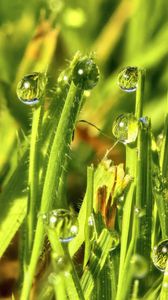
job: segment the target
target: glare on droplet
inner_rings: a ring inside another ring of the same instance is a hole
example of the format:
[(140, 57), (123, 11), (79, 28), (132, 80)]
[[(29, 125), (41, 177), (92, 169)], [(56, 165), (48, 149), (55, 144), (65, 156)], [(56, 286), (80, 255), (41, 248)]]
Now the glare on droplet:
[(25, 104), (32, 106), (37, 104), (41, 101), (44, 94), (45, 88), (47, 81), (47, 79), (46, 74), (37, 72), (33, 72), (32, 74), (25, 75), (19, 82), (17, 86), (17, 95), (20, 101), (24, 103)]
[(166, 265), (168, 258), (168, 239), (161, 241), (160, 243), (153, 248), (152, 257), (153, 263), (157, 269), (158, 268), (160, 271), (164, 271), (166, 267)]
[(136, 67), (127, 67), (120, 71), (120, 72), (118, 76), (118, 84), (121, 89), (127, 92), (133, 92), (137, 89), (138, 79), (138, 68)]
[(77, 235), (78, 231), (78, 227), (75, 225), (74, 224), (71, 228), (71, 233), (72, 233), (76, 235)]
[(24, 84), (24, 88), (26, 89), (30, 87), (30, 84), (27, 80)]
[(53, 215), (50, 219), (50, 224), (52, 227), (51, 223), (52, 224), (54, 225), (56, 221), (56, 217), (54, 216)]
[(64, 209), (55, 209), (57, 210), (53, 210), (47, 213), (42, 214), (41, 216), (45, 226), (50, 229), (52, 229), (55, 231), (61, 242), (68, 242), (72, 240), (78, 233), (78, 229), (79, 229), (77, 217), (74, 213), (68, 210)]
[(68, 81), (68, 76), (64, 75), (63, 79), (64, 81)]
[(82, 75), (84, 73), (83, 69), (79, 69), (78, 72), (79, 75)]
[(116, 139), (121, 142), (125, 144), (127, 144), (135, 142), (137, 138), (138, 132), (138, 122), (136, 118), (133, 114), (129, 113), (120, 115), (114, 120), (112, 128), (112, 132)]
[(81, 88), (84, 90), (89, 90), (96, 86), (97, 83), (99, 79), (99, 70), (96, 64), (93, 60), (93, 59), (88, 57), (84, 57), (84, 58), (79, 59), (74, 68), (72, 76), (73, 81), (76, 86)]

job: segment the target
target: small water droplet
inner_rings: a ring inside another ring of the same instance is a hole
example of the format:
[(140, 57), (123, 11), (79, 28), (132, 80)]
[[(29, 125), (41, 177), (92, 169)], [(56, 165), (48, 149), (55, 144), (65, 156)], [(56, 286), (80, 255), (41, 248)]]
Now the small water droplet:
[(51, 272), (48, 277), (48, 281), (49, 285), (55, 285), (55, 282), (57, 278), (55, 273), (53, 272)]
[(121, 89), (127, 92), (133, 92), (137, 89), (138, 77), (138, 68), (136, 67), (127, 67), (122, 70), (121, 71), (118, 76), (118, 84)]
[(148, 128), (149, 126), (149, 118), (147, 117), (141, 117), (140, 119), (139, 117), (139, 122), (142, 124), (143, 128)]
[(26, 75), (20, 80), (17, 86), (17, 95), (20, 101), (24, 103), (25, 104), (32, 106), (37, 104), (40, 103), (41, 100), (44, 93), (45, 87), (47, 82), (47, 78), (45, 74), (43, 73), (34, 72), (34, 73)]
[(158, 152), (162, 151), (161, 150), (162, 145), (164, 138), (163, 133), (161, 133), (157, 136), (156, 143)]
[(153, 263), (157, 269), (158, 268), (160, 271), (164, 271), (166, 267), (166, 265), (168, 258), (168, 239), (161, 241), (160, 243), (153, 248), (152, 257)]
[(88, 219), (88, 225), (92, 227), (93, 225), (94, 227), (94, 218), (92, 214)]
[(112, 238), (112, 242), (111, 246), (110, 251), (112, 251), (119, 245), (120, 239), (118, 232), (115, 230), (110, 230), (110, 231)]
[(125, 199), (124, 195), (122, 195), (118, 197), (117, 200), (117, 208), (120, 212), (123, 208), (124, 204), (124, 199)]
[(99, 72), (98, 68), (96, 64), (93, 60), (92, 58), (81, 58), (77, 63), (74, 68), (72, 77), (75, 85), (85, 90), (89, 90), (93, 88), (97, 83), (99, 79)]
[(134, 254), (131, 259), (131, 264), (133, 272), (134, 277), (141, 279), (141, 278), (145, 277), (148, 272), (148, 265), (146, 259), (142, 256), (138, 254)]
[(118, 199), (119, 202), (122, 203), (124, 202), (124, 195), (121, 195)]
[(95, 229), (95, 221), (94, 216), (92, 213), (88, 219), (89, 233), (89, 237), (91, 241), (94, 240), (95, 236), (95, 232), (96, 234)]
[(62, 71), (59, 76), (58, 79), (58, 83), (59, 87), (64, 87), (65, 85), (69, 85), (70, 81), (70, 76), (71, 78), (70, 71), (71, 70), (67, 69), (63, 71)]
[(54, 12), (55, 15), (60, 12), (61, 12), (62, 8), (63, 10), (64, 5), (62, 0), (56, 0), (58, 1), (52, 0), (48, 0), (47, 2), (51, 11)]
[(128, 114), (124, 114), (120, 115), (114, 120), (112, 128), (112, 132), (114, 136), (115, 136), (117, 140), (125, 144), (129, 144), (130, 143), (135, 142), (136, 139), (138, 134), (138, 122), (136, 118), (133, 114), (129, 113)]
[(140, 207), (135, 207), (134, 211), (136, 216), (140, 218), (144, 216), (145, 216), (145, 209), (139, 208)]
[(57, 209), (56, 210), (52, 210), (52, 211), (41, 215), (43, 221), (45, 226), (49, 227), (51, 229), (55, 230), (55, 231), (59, 238), (61, 242), (68, 242), (72, 240), (77, 235), (79, 227), (78, 224), (77, 216), (72, 212), (68, 210), (64, 209)]
[(57, 274), (61, 273), (70, 272), (71, 270), (71, 265), (69, 260), (67, 256), (63, 255), (59, 255), (55, 252), (51, 252), (53, 253), (51, 254), (54, 270), (55, 273)]

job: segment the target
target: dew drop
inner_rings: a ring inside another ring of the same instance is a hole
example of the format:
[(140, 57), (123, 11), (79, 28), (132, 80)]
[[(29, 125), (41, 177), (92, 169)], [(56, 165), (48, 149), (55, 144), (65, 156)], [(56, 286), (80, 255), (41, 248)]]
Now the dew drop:
[(138, 278), (139, 279), (143, 278), (144, 277), (145, 277), (148, 272), (148, 264), (145, 258), (142, 256), (138, 254), (134, 254), (131, 259), (131, 264), (134, 277)]
[(118, 84), (120, 88), (124, 91), (129, 92), (133, 92), (137, 89), (138, 77), (138, 68), (136, 67), (127, 67), (123, 69), (122, 69), (118, 76)]
[(69, 260), (67, 256), (63, 255), (59, 255), (55, 252), (51, 252), (53, 253), (51, 254), (54, 270), (55, 273), (57, 274), (61, 273), (70, 272), (71, 270), (71, 265)]
[(117, 202), (117, 208), (120, 212), (123, 208), (124, 204), (124, 195), (122, 195), (118, 197)]
[(92, 214), (88, 219), (88, 226), (93, 227), (94, 225), (94, 218)]
[(23, 103), (31, 106), (39, 104), (41, 100), (44, 93), (45, 87), (47, 82), (47, 78), (45, 74), (43, 73), (34, 72), (34, 73), (26, 75), (20, 80), (17, 86), (17, 90), (16, 90), (19, 100)]
[(144, 216), (145, 216), (146, 212), (145, 214), (145, 209), (137, 207), (135, 207), (134, 210), (135, 215), (140, 218)]
[(68, 210), (64, 209), (58, 209), (54, 210), (51, 210), (53, 211), (43, 214), (42, 213), (42, 218), (44, 225), (50, 229), (56, 230), (55, 231), (61, 242), (68, 242), (72, 240), (77, 235), (78, 231), (78, 222), (77, 217), (75, 214)]
[(110, 251), (112, 251), (119, 245), (120, 239), (118, 232), (115, 230), (110, 230), (110, 231), (112, 238), (112, 242), (111, 246)]
[(116, 139), (124, 144), (128, 144), (134, 142), (135, 142), (136, 139), (138, 134), (138, 122), (136, 118), (133, 114), (129, 113), (120, 115), (114, 120), (112, 128), (112, 132)]
[(74, 68), (72, 76), (74, 84), (79, 87), (85, 90), (89, 90), (96, 86), (97, 83), (99, 79), (99, 70), (96, 64), (93, 60), (92, 58), (81, 58), (77, 63)]
[(53, 272), (51, 272), (48, 277), (48, 281), (49, 285), (53, 286), (53, 284), (54, 286), (57, 279), (56, 274)]
[(89, 237), (91, 241), (94, 240), (95, 236), (95, 223), (94, 216), (92, 213), (88, 219), (89, 234)]
[(152, 257), (153, 263), (157, 269), (158, 268), (160, 271), (164, 271), (166, 267), (166, 265), (168, 258), (168, 239), (161, 241), (160, 243), (153, 248)]
[(63, 87), (70, 84), (71, 74), (70, 76), (70, 71), (71, 70), (67, 69), (63, 71), (62, 71), (58, 78), (58, 81), (59, 87), (65, 88)]
[(161, 133), (157, 136), (156, 140), (156, 144), (158, 152), (162, 151), (161, 150), (161, 149), (163, 142), (164, 138), (163, 133)]

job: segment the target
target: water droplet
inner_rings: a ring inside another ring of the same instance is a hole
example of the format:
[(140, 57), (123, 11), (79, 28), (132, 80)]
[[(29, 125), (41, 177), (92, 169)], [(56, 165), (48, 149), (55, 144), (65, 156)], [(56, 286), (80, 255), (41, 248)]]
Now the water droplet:
[(57, 81), (59, 86), (60, 87), (65, 88), (63, 87), (70, 84), (71, 77), (70, 70), (71, 69), (67, 69), (63, 71), (62, 71), (59, 76)]
[(54, 272), (57, 274), (61, 273), (70, 272), (71, 270), (71, 265), (69, 260), (67, 256), (63, 255), (58, 255), (57, 253), (53, 252), (52, 251), (51, 258), (52, 256), (52, 261), (54, 269)]
[(117, 209), (121, 212), (123, 208), (124, 204), (124, 198), (125, 200), (124, 195), (122, 195), (118, 197), (117, 200)]
[(124, 195), (121, 195), (118, 199), (119, 202), (122, 203), (124, 202)]
[(127, 67), (122, 70), (121, 71), (118, 76), (118, 84), (121, 89), (127, 92), (133, 92), (137, 89), (138, 77), (138, 68), (136, 67)]
[(96, 64), (93, 60), (92, 58), (81, 58), (77, 63), (74, 68), (72, 77), (75, 85), (85, 90), (88, 90), (93, 88), (97, 83), (99, 79), (99, 72), (98, 68)]
[(145, 277), (148, 272), (148, 265), (146, 259), (142, 256), (138, 254), (134, 254), (131, 259), (131, 264), (133, 272), (134, 277), (141, 279), (141, 278)]
[(92, 227), (93, 225), (94, 227), (94, 218), (92, 214), (88, 219), (88, 225)]
[(135, 207), (134, 211), (136, 216), (140, 218), (144, 216), (145, 216), (145, 209), (139, 208), (140, 207)]
[(166, 267), (166, 263), (168, 259), (168, 239), (161, 241), (159, 244), (154, 247), (152, 255), (152, 259), (155, 266), (157, 268), (161, 271), (164, 271)]
[(62, 0), (56, 0), (58, 1), (52, 0), (48, 0), (48, 4), (51, 11), (55, 13), (55, 14), (61, 12), (62, 8), (63, 10), (64, 5)]
[(43, 221), (45, 225), (51, 229), (55, 230), (55, 231), (59, 238), (61, 242), (68, 242), (72, 240), (77, 235), (78, 231), (78, 223), (77, 216), (72, 212), (68, 210), (64, 209), (55, 209), (57, 210), (53, 210), (50, 212), (41, 215)]
[(49, 285), (55, 285), (56, 280), (57, 278), (55, 273), (53, 272), (51, 273), (50, 273), (48, 277), (48, 281)]
[(27, 75), (24, 76), (19, 82), (17, 86), (17, 95), (20, 101), (24, 103), (25, 104), (32, 106), (38, 104), (41, 100), (44, 93), (45, 88), (47, 81), (46, 75), (43, 73), (34, 72), (34, 73)]
[(110, 231), (112, 238), (112, 242), (111, 246), (110, 251), (112, 251), (119, 245), (120, 239), (118, 232), (115, 230), (110, 230)]
[(158, 152), (162, 151), (161, 150), (161, 149), (163, 142), (164, 138), (163, 133), (161, 133), (157, 136), (156, 143)]
[(135, 142), (136, 139), (138, 134), (138, 122), (136, 118), (133, 114), (129, 113), (120, 115), (114, 120), (112, 128), (112, 132), (116, 139), (125, 144), (129, 144), (130, 143)]
[(140, 123), (142, 124), (143, 128), (148, 128), (149, 126), (149, 118), (147, 117), (142, 117), (140, 118), (139, 119)]
[(89, 233), (89, 237), (91, 241), (95, 238), (95, 233), (96, 235), (95, 228), (95, 223), (94, 216), (92, 213), (88, 219)]

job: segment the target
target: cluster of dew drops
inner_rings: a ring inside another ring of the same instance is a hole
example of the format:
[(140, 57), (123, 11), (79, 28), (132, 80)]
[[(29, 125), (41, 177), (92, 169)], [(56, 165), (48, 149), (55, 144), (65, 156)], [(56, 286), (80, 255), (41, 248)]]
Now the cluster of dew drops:
[[(40, 215), (43, 221), (45, 226), (54, 230), (62, 243), (67, 243), (74, 239), (77, 236), (79, 228), (78, 220), (76, 215), (70, 211), (65, 209), (57, 209)], [(47, 82), (47, 78), (46, 73), (34, 72), (24, 76), (19, 82), (17, 86), (17, 96), (21, 102), (32, 107), (37, 106), (41, 103), (44, 96)], [(72, 75), (73, 84), (78, 87), (84, 90), (90, 90), (96, 85), (99, 79), (99, 71), (97, 66), (91, 58), (83, 58), (78, 61), (75, 66)], [(124, 144), (130, 144), (136, 141), (138, 133), (138, 121), (143, 121), (145, 119), (139, 120), (131, 113), (127, 113), (117, 116), (113, 123), (112, 132), (115, 138), (120, 142)], [(137, 90), (138, 82), (138, 67), (126, 67), (121, 70), (118, 76), (118, 84), (121, 89), (122, 90), (129, 93)], [(154, 264), (160, 271), (164, 271), (166, 267), (166, 263), (168, 259), (168, 240), (163, 240), (153, 249), (152, 258)], [(131, 262), (134, 270), (135, 276), (141, 278), (145, 276), (147, 272), (147, 264), (144, 258), (139, 255), (133, 255)], [(67, 271), (70, 267), (67, 257), (58, 256), (54, 252), (52, 255), (55, 262), (55, 270)], [(119, 236), (117, 232), (113, 232), (113, 238), (111, 250), (113, 250), (119, 245)], [(93, 215), (89, 219), (88, 225), (93, 227), (94, 225)]]

